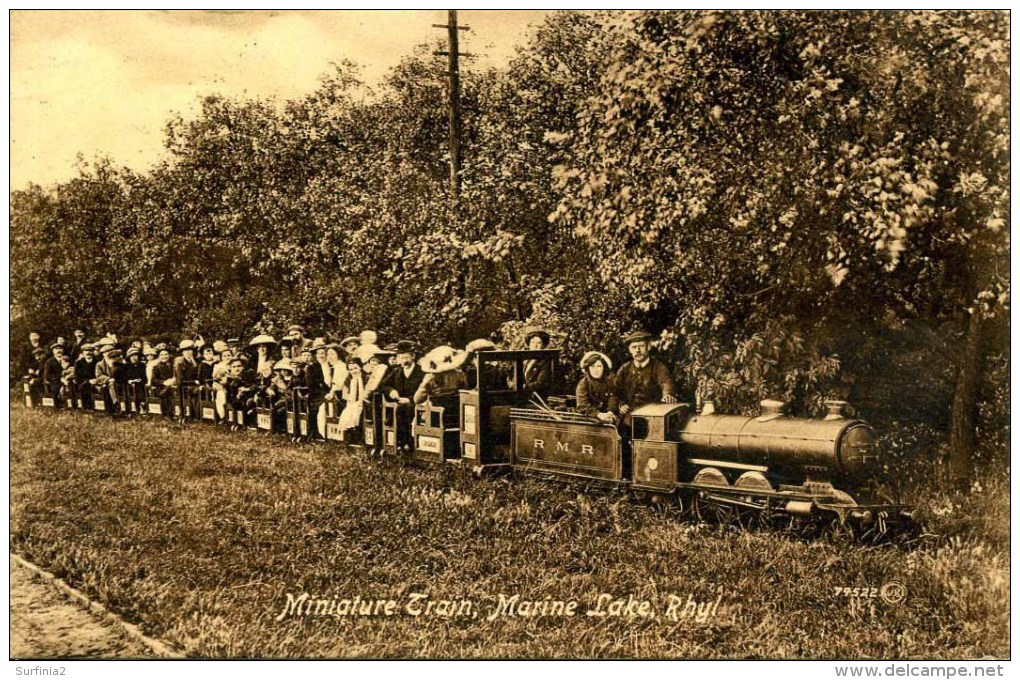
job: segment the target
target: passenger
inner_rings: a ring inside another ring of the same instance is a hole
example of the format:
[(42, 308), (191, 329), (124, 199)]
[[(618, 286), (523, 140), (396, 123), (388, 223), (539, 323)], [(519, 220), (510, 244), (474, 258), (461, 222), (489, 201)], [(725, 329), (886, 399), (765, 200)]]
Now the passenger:
[(63, 368), (60, 361), (61, 358), (64, 354), (64, 344), (55, 341), (50, 348), (52, 356), (47, 359), (43, 365), (42, 380), (45, 393), (55, 399), (57, 398), (60, 391)]
[[(279, 346), (279, 351), (281, 359), (286, 359), (289, 366), (293, 356), (293, 341), (289, 338), (286, 337), (281, 339)], [(293, 367), (291, 364), (291, 370)]]
[(346, 363), (342, 356), (342, 350), (338, 344), (331, 343), (326, 346), (326, 360), (330, 368), (331, 373), (330, 388), (325, 398), (326, 400), (330, 401), (341, 400), (342, 388), (347, 375)]
[(48, 357), (51, 352), (42, 346), (40, 334), (34, 331), (29, 333), (29, 341), (27, 345), (23, 345), (19, 359), (20, 359), (18, 368), (22, 371), (22, 375), (28, 377), (30, 376), (35, 377), (39, 367), (39, 361), (37, 355), (38, 350), (42, 350), (44, 356)]
[(174, 390), (174, 370), (171, 360), (171, 351), (165, 343), (161, 343), (156, 347), (158, 354), (151, 369), (151, 377), (149, 382), (150, 392), (153, 396), (159, 398), (161, 411), (164, 417), (169, 419), (173, 418)]
[(75, 365), (73, 364), (69, 355), (62, 355), (59, 360), (62, 368), (61, 375), (61, 384), (58, 396), (58, 400), (62, 405), (69, 399), (74, 399), (76, 394), (75, 383)]
[(247, 367), (247, 362), (240, 355), (231, 360), (230, 373), (226, 381), (226, 394), (228, 403), (237, 411), (244, 413), (246, 417), (254, 407), (254, 394), (256, 390), (251, 373)]
[[(487, 339), (477, 339), (468, 343), (465, 349), (467, 356), (467, 389), (475, 390), (477, 388), (479, 357), (478, 352), (494, 351), (498, 349), (495, 343)], [(504, 390), (506, 386), (506, 378), (497, 366), (490, 364), (483, 369), (482, 384), (486, 391)]]
[(324, 399), (329, 392), (332, 379), (332, 370), (327, 361), (327, 347), (324, 341), (313, 346), (315, 360), (305, 368), (305, 385), (308, 391), (309, 407), (309, 418), (315, 426), (316, 432), (309, 434), (321, 439), (325, 438), (325, 412)]
[(100, 394), (106, 408), (107, 413), (116, 413), (118, 401), (118, 390), (123, 379), (123, 371), (122, 367), (123, 351), (114, 347), (104, 352), (102, 360), (96, 365), (96, 373), (93, 383), (101, 390)]
[(421, 404), (427, 401), (452, 403), (455, 396), (459, 401), (459, 390), (466, 388), (467, 382), (466, 376), (460, 367), (467, 361), (466, 352), (445, 345), (433, 349), (418, 362), (425, 375), (414, 395), (414, 404)]
[(383, 349), (376, 353), (364, 366), (364, 371), (367, 375), (366, 386), (367, 395), (369, 399), (380, 389), (383, 381), (391, 369), (389, 362), (390, 358), (394, 356), (394, 352)]
[(343, 441), (351, 442), (359, 431), (364, 404), (366, 399), (365, 379), (362, 362), (355, 356), (351, 356), (346, 362), (348, 375), (343, 385), (342, 396), (344, 407), (340, 414), (338, 425)]
[(198, 378), (198, 382), (203, 386), (210, 386), (212, 382), (214, 370), (217, 364), (216, 352), (213, 345), (206, 345), (202, 348), (201, 355), (202, 359), (199, 365)]
[(380, 349), (377, 345), (378, 337), (377, 332), (370, 330), (364, 330), (359, 337), (359, 347), (352, 353), (359, 358), (364, 366)]
[(249, 342), (249, 348), (255, 352), (255, 363), (254, 367), (256, 374), (260, 380), (267, 381), (272, 377), (274, 361), (272, 353), (277, 344), (274, 338), (268, 335), (259, 334)]
[(195, 357), (195, 342), (190, 339), (184, 339), (179, 345), (180, 356), (176, 358), (173, 365), (174, 371), (174, 379), (182, 401), (182, 418), (184, 402), (189, 403), (193, 414), (198, 408), (197, 397), (197, 389), (199, 378), (199, 372), (198, 363)]
[(85, 344), (85, 332), (80, 328), (73, 330), (74, 341), (68, 351), (69, 356), (72, 363), (75, 363), (81, 355), (82, 346)]
[(396, 345), (395, 366), (386, 373), (380, 385), (381, 392), (390, 400), (397, 403), (397, 428), (398, 448), (409, 449), (413, 443), (411, 429), (414, 413), (414, 397), (425, 377), (425, 373), (415, 360), (416, 344), (408, 340), (401, 340)]
[[(527, 394), (537, 393), (541, 396), (548, 396), (552, 388), (551, 379), (551, 368), (549, 360), (527, 359), (524, 364), (524, 387)], [(548, 348), (550, 341), (550, 335), (545, 331), (539, 328), (532, 328), (525, 334), (525, 341), (529, 350), (542, 350)]]
[(145, 358), (145, 385), (149, 385), (151, 383), (152, 375), (152, 371), (156, 364), (158, 357), (158, 351), (157, 347), (147, 344), (143, 348), (143, 354)]
[(231, 351), (231, 355), (235, 357), (239, 355), (241, 351), (241, 342), (239, 338), (235, 337), (231, 337), (226, 340), (227, 346), (230, 351)]
[(292, 342), (292, 345), (300, 350), (311, 347), (314, 343), (310, 338), (305, 337), (305, 329), (301, 325), (293, 324), (288, 328), (287, 333)]
[(50, 357), (50, 352), (44, 348), (40, 347), (33, 351), (33, 359), (35, 363), (34, 367), (29, 367), (26, 377), (29, 387), (34, 399), (39, 399), (42, 395), (44, 387), (43, 378), (43, 374), (45, 370), (45, 365)]
[(353, 355), (361, 344), (359, 336), (350, 336), (343, 339), (340, 343), (341, 348), (345, 354), (345, 358)]
[(608, 356), (598, 351), (589, 351), (583, 357), (580, 364), (583, 375), (576, 387), (577, 408), (583, 414), (609, 424), (615, 424), (617, 420), (618, 400), (614, 391), (614, 380), (611, 374), (612, 364)]
[(84, 343), (81, 348), (81, 355), (75, 363), (75, 381), (79, 402), (83, 408), (92, 409), (94, 402), (91, 381), (95, 378), (95, 367), (98, 362), (95, 357), (95, 347), (90, 343)]
[(615, 393), (619, 403), (619, 412), (624, 418), (624, 425), (630, 426), (630, 414), (633, 409), (647, 403), (677, 403), (675, 386), (668, 369), (663, 363), (649, 356), (650, 342), (653, 336), (642, 330), (636, 330), (624, 337), (623, 341), (632, 359), (620, 368), (615, 378)]
[(142, 411), (144, 402), (144, 386), (147, 381), (147, 364), (141, 361), (142, 357), (142, 350), (133, 347), (127, 351), (126, 355), (128, 363), (124, 368), (124, 376), (125, 384), (130, 387), (130, 391), (125, 394), (132, 396), (136, 411)]
[(292, 384), (294, 373), (294, 367), (288, 359), (281, 359), (275, 363), (273, 376), (265, 390), (265, 397), (272, 410), (273, 426), (275, 430), (281, 431), (285, 429), (288, 400), (292, 390)]

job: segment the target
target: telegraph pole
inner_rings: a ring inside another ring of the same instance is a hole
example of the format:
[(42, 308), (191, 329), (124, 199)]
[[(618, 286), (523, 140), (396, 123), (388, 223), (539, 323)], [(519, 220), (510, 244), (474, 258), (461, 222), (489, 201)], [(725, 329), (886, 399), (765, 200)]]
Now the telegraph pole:
[(438, 51), (436, 55), (446, 55), (448, 59), (448, 93), (450, 176), (450, 191), (451, 201), (455, 209), (458, 205), (461, 191), (461, 145), (462, 125), (460, 97), (459, 56), (472, 56), (459, 51), (459, 31), (470, 29), (466, 26), (459, 26), (457, 20), (457, 10), (448, 10), (448, 24), (432, 24), (436, 28), (446, 28), (448, 32), (448, 51)]

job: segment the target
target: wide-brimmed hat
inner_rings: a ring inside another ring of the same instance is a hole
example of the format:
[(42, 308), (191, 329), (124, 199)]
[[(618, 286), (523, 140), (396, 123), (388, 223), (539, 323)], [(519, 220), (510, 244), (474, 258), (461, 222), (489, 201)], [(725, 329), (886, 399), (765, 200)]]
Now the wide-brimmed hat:
[(655, 338), (648, 332), (640, 328), (631, 331), (623, 337), (623, 342), (625, 346), (629, 346), (632, 343), (642, 341), (650, 341)]
[(213, 342), (213, 348), (217, 353), (221, 353), (225, 350), (229, 349), (228, 344), (223, 340), (217, 340)]
[(361, 344), (361, 339), (357, 336), (349, 336), (340, 341), (340, 345), (343, 346), (353, 342), (354, 343)]
[(270, 345), (275, 346), (277, 343), (275, 339), (271, 336), (266, 334), (260, 334), (251, 339), (248, 343), (249, 347), (256, 347), (262, 345)]
[(550, 334), (542, 328), (534, 326), (530, 326), (525, 329), (524, 340), (525, 344), (529, 343), (531, 338), (536, 336), (542, 338), (544, 344), (548, 345), (550, 341)]
[(359, 335), (359, 337), (361, 344), (376, 344), (378, 341), (378, 335), (375, 331), (371, 330), (363, 330)]
[(496, 350), (497, 346), (491, 340), (485, 339), (476, 339), (469, 342), (465, 347), (465, 351), (469, 353), (474, 353), (482, 351), (487, 351)]
[(155, 347), (147, 346), (142, 349), (142, 354), (147, 357), (156, 356), (158, 355), (158, 351)]
[(195, 345), (194, 341), (190, 339), (184, 339), (179, 343), (178, 348), (181, 351), (189, 349), (194, 349)]
[(273, 371), (278, 371), (285, 370), (293, 372), (295, 371), (295, 366), (290, 360), (286, 359), (279, 359), (273, 366)]
[(588, 351), (583, 356), (580, 362), (580, 366), (582, 370), (587, 370), (596, 360), (602, 360), (607, 371), (612, 370), (612, 363), (609, 357), (604, 353), (597, 351)]
[(433, 374), (440, 373), (460, 368), (466, 361), (468, 353), (463, 350), (457, 349), (447, 345), (442, 345), (426, 353), (418, 362), (423, 372)]
[(409, 340), (399, 340), (391, 349), (396, 353), (415, 353), (417, 350), (417, 345), (413, 342)]
[(352, 356), (356, 357), (364, 363), (382, 349), (372, 343), (362, 344), (350, 354)]

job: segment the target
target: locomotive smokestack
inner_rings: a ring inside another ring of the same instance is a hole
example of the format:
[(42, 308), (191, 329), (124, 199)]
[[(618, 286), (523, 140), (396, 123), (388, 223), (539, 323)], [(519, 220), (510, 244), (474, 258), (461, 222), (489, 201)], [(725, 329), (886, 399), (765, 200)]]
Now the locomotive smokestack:
[(848, 411), (849, 403), (841, 400), (826, 400), (825, 404), (828, 410), (824, 420), (836, 420), (843, 419), (848, 417)]

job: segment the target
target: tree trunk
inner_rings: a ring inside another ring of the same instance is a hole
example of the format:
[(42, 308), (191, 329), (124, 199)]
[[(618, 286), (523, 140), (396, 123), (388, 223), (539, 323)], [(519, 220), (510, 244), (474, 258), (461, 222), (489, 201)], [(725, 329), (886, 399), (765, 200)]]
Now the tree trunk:
[(978, 379), (981, 368), (981, 345), (983, 326), (980, 312), (976, 310), (970, 314), (956, 382), (950, 420), (949, 455), (949, 470), (952, 484), (959, 488), (968, 488), (973, 472), (973, 455), (976, 441), (975, 428), (975, 419)]

